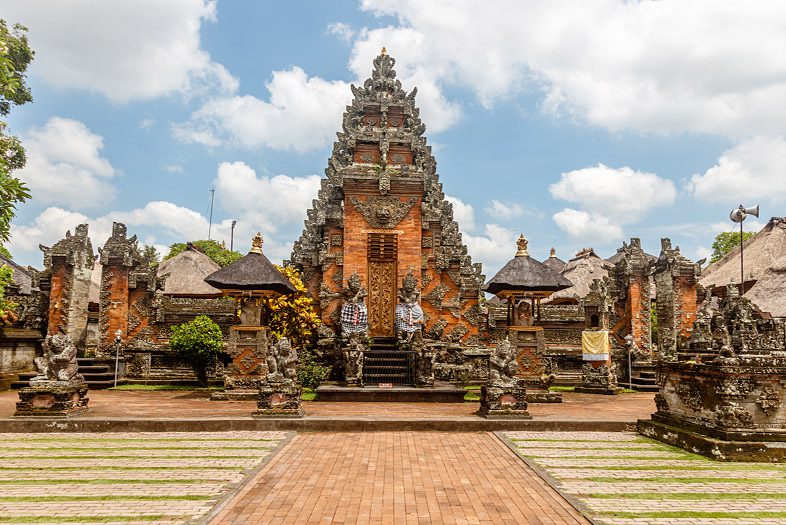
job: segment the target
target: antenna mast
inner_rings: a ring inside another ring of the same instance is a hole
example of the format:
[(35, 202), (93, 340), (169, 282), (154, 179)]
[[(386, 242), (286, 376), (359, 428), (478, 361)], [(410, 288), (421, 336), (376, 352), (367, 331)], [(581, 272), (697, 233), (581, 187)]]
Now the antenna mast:
[(211, 197), (210, 206), (209, 219), (209, 223), (208, 240), (211, 240), (212, 225), (213, 207), (214, 199), (214, 195), (215, 189), (213, 188), (214, 189), (210, 189)]

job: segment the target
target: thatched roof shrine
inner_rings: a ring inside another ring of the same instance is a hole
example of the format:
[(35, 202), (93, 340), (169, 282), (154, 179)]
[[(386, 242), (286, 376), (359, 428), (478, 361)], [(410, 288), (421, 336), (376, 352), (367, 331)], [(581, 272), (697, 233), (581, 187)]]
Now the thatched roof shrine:
[(566, 264), (563, 260), (556, 256), (556, 250), (552, 247), (550, 251), (550, 257), (543, 261), (543, 264), (555, 271), (559, 273), (564, 269)]
[(287, 279), (268, 259), (262, 252), (262, 236), (258, 233), (254, 238), (250, 252), (238, 260), (216, 271), (203, 279), (206, 283), (225, 292), (238, 291), (254, 291), (258, 292), (271, 291), (286, 295), (297, 291)]
[(574, 284), (570, 287), (556, 292), (548, 298), (550, 303), (571, 302), (575, 302), (585, 297), (589, 292), (592, 281), (596, 279), (601, 279), (608, 276), (608, 270), (614, 265), (599, 257), (592, 248), (585, 248), (576, 254), (576, 256), (568, 261), (561, 273), (566, 278)]
[(528, 292), (533, 293), (546, 292), (542, 295), (546, 296), (550, 293), (570, 287), (572, 283), (567, 279), (544, 264), (529, 256), (527, 250), (528, 241), (521, 235), (517, 242), (518, 250), (514, 258), (510, 261), (483, 287), (486, 292), (497, 294), (501, 292)]
[(221, 290), (209, 285), (204, 279), (220, 269), (220, 266), (205, 254), (189, 244), (186, 250), (171, 258), (164, 261), (159, 265), (157, 273), (158, 277), (165, 277), (163, 293), (167, 295), (183, 297), (216, 297), (221, 295)]

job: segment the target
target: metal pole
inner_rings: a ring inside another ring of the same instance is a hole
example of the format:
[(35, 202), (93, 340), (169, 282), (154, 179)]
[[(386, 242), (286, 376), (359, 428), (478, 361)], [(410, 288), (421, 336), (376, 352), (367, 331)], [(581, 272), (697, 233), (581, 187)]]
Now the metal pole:
[(628, 357), (629, 385), (629, 389), (633, 390), (632, 385), (632, 362), (631, 353), (632, 345), (628, 345)]
[(209, 217), (209, 225), (208, 240), (211, 240), (212, 222), (213, 211), (214, 193), (215, 189), (211, 189), (210, 191), (211, 195), (211, 199)]
[(116, 353), (115, 366), (114, 383), (114, 387), (116, 387), (118, 378), (119, 360), (120, 339), (119, 335), (115, 340)]
[(230, 247), (230, 251), (233, 251), (233, 245), (234, 229), (237, 221), (235, 220), (233, 220), (231, 224), (231, 234)]
[(740, 296), (744, 295), (745, 291), (744, 274), (744, 269), (743, 246), (743, 221), (740, 221), (740, 257), (741, 279), (741, 291)]

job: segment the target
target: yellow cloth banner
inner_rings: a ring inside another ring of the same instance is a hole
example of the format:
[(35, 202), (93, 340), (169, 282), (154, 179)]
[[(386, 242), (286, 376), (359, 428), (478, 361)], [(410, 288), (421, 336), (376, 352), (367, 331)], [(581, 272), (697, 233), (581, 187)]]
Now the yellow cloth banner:
[(607, 360), (610, 352), (609, 332), (605, 330), (600, 331), (582, 331), (582, 353), (585, 360)]

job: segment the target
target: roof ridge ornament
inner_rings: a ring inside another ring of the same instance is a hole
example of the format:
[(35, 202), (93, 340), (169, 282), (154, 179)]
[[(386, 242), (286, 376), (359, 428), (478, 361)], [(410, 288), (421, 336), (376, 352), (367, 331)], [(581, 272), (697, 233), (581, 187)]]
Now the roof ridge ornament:
[(556, 258), (556, 251), (554, 247), (551, 247), (550, 249), (550, 253), (549, 257), (552, 258)]
[(252, 247), (248, 253), (263, 254), (262, 248), (263, 240), (260, 232), (256, 232), (258, 233), (253, 237), (252, 243)]
[(519, 237), (516, 243), (518, 247), (518, 250), (514, 256), (519, 257), (529, 256), (527, 249), (528, 241), (522, 233)]

